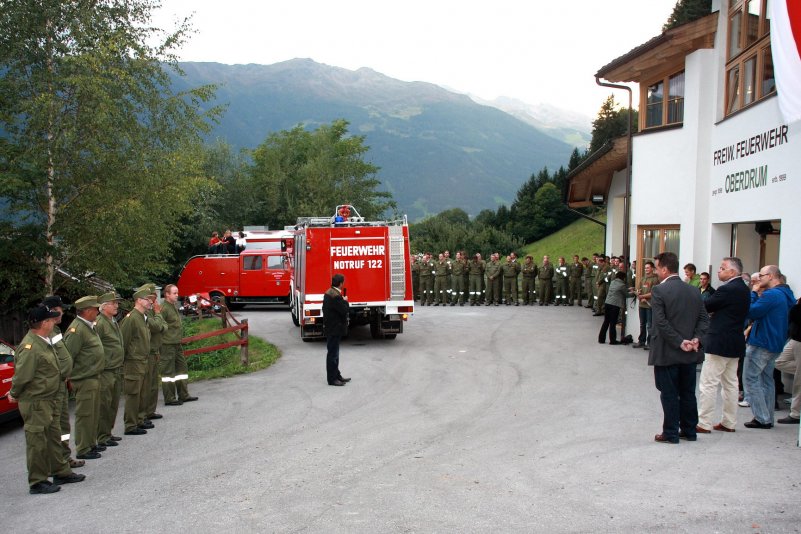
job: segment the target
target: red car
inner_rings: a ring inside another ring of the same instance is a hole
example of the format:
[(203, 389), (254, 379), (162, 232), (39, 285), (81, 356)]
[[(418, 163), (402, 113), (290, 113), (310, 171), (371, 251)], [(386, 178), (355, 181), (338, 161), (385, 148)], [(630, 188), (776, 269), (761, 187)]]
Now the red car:
[(14, 419), (19, 417), (18, 404), (9, 402), (8, 397), (14, 372), (14, 346), (0, 339), (0, 422)]

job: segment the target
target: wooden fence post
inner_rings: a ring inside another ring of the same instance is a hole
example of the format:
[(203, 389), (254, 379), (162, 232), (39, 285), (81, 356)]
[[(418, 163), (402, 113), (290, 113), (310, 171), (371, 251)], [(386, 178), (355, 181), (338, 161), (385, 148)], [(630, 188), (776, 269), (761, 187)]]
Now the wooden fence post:
[(249, 353), (248, 346), (249, 342), (248, 325), (248, 319), (246, 318), (241, 321), (243, 327), (240, 332), (240, 336), (244, 343), (240, 346), (240, 350), (241, 364), (244, 366), (249, 366)]

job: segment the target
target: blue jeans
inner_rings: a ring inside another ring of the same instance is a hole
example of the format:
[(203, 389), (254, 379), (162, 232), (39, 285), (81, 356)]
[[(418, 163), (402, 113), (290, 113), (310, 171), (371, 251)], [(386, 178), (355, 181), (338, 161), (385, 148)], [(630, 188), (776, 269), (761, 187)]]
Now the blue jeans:
[(639, 334), (638, 343), (643, 344), (650, 344), (650, 334), (652, 318), (652, 310), (650, 307), (644, 308), (640, 306), (639, 311), (640, 332)]
[(770, 352), (766, 349), (747, 344), (743, 375), (745, 399), (749, 402), (755, 419), (759, 422), (765, 424), (774, 424), (775, 395), (775, 385), (773, 377), (774, 365), (779, 353)]

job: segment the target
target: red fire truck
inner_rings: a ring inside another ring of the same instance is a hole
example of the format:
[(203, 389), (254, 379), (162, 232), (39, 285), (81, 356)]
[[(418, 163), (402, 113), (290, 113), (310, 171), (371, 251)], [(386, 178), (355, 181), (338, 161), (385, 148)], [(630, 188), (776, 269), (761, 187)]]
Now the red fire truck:
[(322, 308), (323, 294), (330, 287), (332, 276), (337, 273), (345, 275), (345, 294), (350, 306), (350, 326), (369, 324), (372, 338), (394, 339), (403, 329), (403, 323), (413, 311), (414, 304), (411, 279), (408, 226), (406, 218), (395, 221), (365, 221), (351, 205), (338, 205), (332, 217), (303, 217), (298, 219), (294, 232), (294, 247), (289, 255), (292, 265), (292, 287), (290, 307), (293, 321), (300, 329), (301, 338), (305, 341), (323, 336)]
[(293, 233), (289, 231), (270, 231), (262, 230), (246, 232), (247, 245), (244, 251), (239, 254), (212, 254), (196, 256), (189, 259), (182, 269), (177, 284), (180, 297), (206, 293), (214, 300), (223, 301), (232, 309), (240, 308), (246, 304), (290, 303), (290, 267), (288, 256), (292, 249)]

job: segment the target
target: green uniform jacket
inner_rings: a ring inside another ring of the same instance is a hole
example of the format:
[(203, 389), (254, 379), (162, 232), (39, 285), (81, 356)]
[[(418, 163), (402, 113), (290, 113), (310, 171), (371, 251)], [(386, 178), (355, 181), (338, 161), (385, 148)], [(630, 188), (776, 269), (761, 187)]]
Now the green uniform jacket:
[(485, 270), (485, 264), (484, 260), (475, 261), (477, 260), (471, 260), (469, 263), (469, 275), (483, 275)]
[(150, 347), (150, 333), (143, 314), (134, 308), (121, 323), (120, 327), (124, 342), (125, 355), (124, 360), (146, 361), (149, 355)]
[(161, 314), (162, 313), (155, 313), (152, 309), (147, 311), (147, 318), (148, 316), (147, 324), (151, 334), (150, 343), (150, 354), (157, 354), (161, 348), (162, 342), (162, 334), (167, 331), (168, 327)]
[(503, 276), (507, 278), (516, 278), (520, 270), (520, 265), (515, 262), (506, 262), (501, 268), (503, 272)]
[(63, 342), (63, 336), (58, 326), (54, 326), (53, 332), (51, 334), (51, 344), (55, 347), (62, 379), (65, 380), (70, 377), (73, 366), (73, 360), (71, 355)]
[(64, 343), (73, 359), (73, 368), (70, 377), (73, 381), (96, 377), (104, 370), (106, 362), (105, 354), (101, 340), (96, 330), (82, 319), (76, 317), (67, 330), (64, 337)]
[(183, 328), (182, 317), (175, 304), (173, 304), (165, 300), (162, 304), (162, 308), (161, 315), (167, 327), (167, 328), (162, 337), (162, 342), (165, 344), (180, 344), (183, 336)]
[(58, 398), (62, 385), (62, 378), (57, 355), (55, 348), (42, 338), (29, 331), (18, 346), (15, 355), (15, 366), (10, 395), (19, 400), (26, 401)]
[(546, 267), (546, 264), (539, 268), (538, 274), (539, 280), (551, 280), (554, 275), (554, 270), (553, 265), (549, 263)]
[(583, 265), (583, 276), (585, 280), (589, 280), (590, 281), (594, 280), (595, 272), (596, 268), (597, 270), (597, 265), (592, 266), (589, 264), (587, 265)]
[(524, 278), (530, 278), (532, 279), (536, 277), (538, 273), (538, 266), (533, 262), (530, 264), (523, 263), (521, 268), (522, 274)]
[(436, 262), (435, 267), (436, 276), (447, 276), (450, 272), (451, 269), (450, 262), (444, 260), (441, 262)]
[(453, 276), (464, 276), (468, 271), (468, 266), (466, 260), (457, 260), (452, 262), (451, 269)]
[(569, 273), (569, 278), (576, 280), (581, 280), (583, 273), (583, 265), (580, 263), (575, 263), (570, 266)]
[(435, 261), (431, 260), (427, 262), (421, 262), (420, 277), (423, 278), (428, 278), (433, 276), (436, 270)]
[(493, 280), (498, 277), (501, 271), (501, 265), (499, 261), (490, 261), (486, 266), (486, 274), (488, 279)]
[(95, 328), (102, 342), (106, 359), (105, 369), (109, 370), (122, 367), (124, 358), (124, 344), (119, 324), (114, 320), (107, 317), (101, 313), (98, 317), (97, 323)]
[(604, 266), (604, 268), (600, 268), (600, 265), (596, 274), (595, 283), (599, 286), (603, 286), (608, 285), (611, 279), (611, 270), (608, 266)]
[[(641, 280), (640, 287), (639, 296), (641, 297), (646, 295), (650, 295), (653, 287), (659, 284), (659, 280), (656, 274), (649, 275), (643, 275), (643, 279)], [(643, 308), (650, 308), (650, 299), (645, 299), (647, 300), (640, 301), (639, 305)]]
[(566, 264), (564, 265), (558, 265), (555, 269), (555, 275), (560, 278), (563, 279), (567, 279), (569, 276), (569, 268)]

